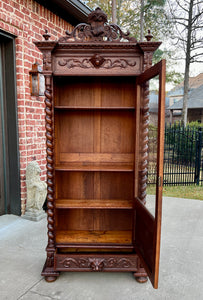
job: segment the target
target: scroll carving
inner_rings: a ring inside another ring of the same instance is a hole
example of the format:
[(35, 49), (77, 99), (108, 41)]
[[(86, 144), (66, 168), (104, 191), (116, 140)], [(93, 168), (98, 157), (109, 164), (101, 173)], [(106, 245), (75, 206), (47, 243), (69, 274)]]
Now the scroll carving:
[(61, 264), (66, 268), (73, 268), (77, 267), (82, 268), (87, 268), (89, 266), (88, 259), (84, 258), (82, 259), (78, 258), (80, 259), (68, 258), (63, 259), (65, 260), (60, 261), (60, 265)]
[(87, 268), (92, 270), (93, 271), (101, 271), (104, 269), (112, 269), (110, 268), (116, 269), (127, 268), (125, 269), (132, 268), (137, 268), (137, 260), (131, 260), (127, 258), (114, 258), (110, 257), (106, 258), (99, 257), (93, 258), (95, 257), (79, 258), (71, 258), (69, 257), (59, 261), (60, 267), (61, 265), (65, 268), (70, 269)]
[(58, 64), (61, 66), (67, 66), (67, 68), (72, 69), (70, 68), (80, 67), (85, 69), (93, 67), (92, 66), (92, 65), (89, 59), (80, 59), (82, 60), (76, 59), (63, 59), (59, 61), (58, 60)]
[(107, 22), (107, 16), (99, 7), (89, 14), (88, 19), (88, 24), (84, 23), (82, 23), (76, 26), (72, 32), (70, 34), (67, 30), (66, 33), (67, 36), (59, 38), (59, 42), (62, 43), (69, 41), (67, 40), (80, 41), (92, 42), (111, 41), (119, 42), (123, 39), (128, 41), (136, 43), (137, 42), (135, 38), (131, 37), (129, 32), (125, 33), (122, 31), (118, 25), (112, 24), (108, 25)]
[(108, 69), (117, 68), (121, 68), (134, 67), (136, 64), (136, 60), (118, 59), (104, 59), (102, 56), (98, 55), (94, 55), (92, 58), (88, 59), (63, 59), (57, 62), (61, 66), (65, 66), (70, 69), (72, 68), (79, 67), (84, 69), (93, 68), (91, 67)]

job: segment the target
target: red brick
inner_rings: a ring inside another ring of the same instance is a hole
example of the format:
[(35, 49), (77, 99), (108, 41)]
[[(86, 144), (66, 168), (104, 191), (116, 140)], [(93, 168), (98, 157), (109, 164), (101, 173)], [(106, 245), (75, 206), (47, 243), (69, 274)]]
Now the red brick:
[(30, 13), (29, 9), (25, 8), (27, 7), (22, 7), (22, 10), (21, 8), (22, 13), (26, 14), (24, 15), (29, 15)]
[(22, 205), (24, 205), (26, 201), (25, 172), (28, 162), (32, 161), (35, 157), (38, 161), (42, 170), (41, 174), (44, 181), (46, 178), (46, 148), (45, 127), (44, 96), (38, 97), (31, 97), (30, 92), (30, 79), (29, 72), (34, 62), (37, 61), (42, 65), (42, 54), (33, 43), (34, 40), (42, 40), (42, 34), (44, 34), (44, 30), (48, 28), (52, 36), (51, 39), (54, 40), (61, 35), (65, 35), (65, 30), (62, 28), (70, 28), (67, 23), (63, 21), (58, 17), (34, 1), (22, 0), (15, 1), (5, 0), (1, 0), (0, 5), (4, 9), (0, 11), (0, 18), (6, 21), (0, 21), (0, 28), (16, 35), (16, 67), (18, 110), (19, 144), (19, 148), (21, 160), (20, 168), (21, 180), (21, 193)]
[(42, 18), (40, 18), (40, 23), (41, 23), (47, 26), (48, 21), (46, 19)]
[(14, 2), (12, 2), (12, 6), (17, 10), (20, 10), (20, 5), (18, 3)]
[(3, 10), (4, 8), (7, 12), (10, 11), (8, 12), (13, 12), (14, 11), (13, 7), (5, 3), (3, 3)]
[(16, 8), (15, 10), (15, 14), (14, 12), (15, 16), (17, 16), (21, 19), (23, 20), (24, 18), (24, 14), (18, 10)]

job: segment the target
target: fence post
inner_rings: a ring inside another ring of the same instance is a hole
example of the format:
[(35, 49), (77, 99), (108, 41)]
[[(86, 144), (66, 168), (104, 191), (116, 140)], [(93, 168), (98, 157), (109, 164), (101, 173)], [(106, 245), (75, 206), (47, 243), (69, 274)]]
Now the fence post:
[(195, 182), (198, 186), (199, 184), (200, 176), (201, 162), (201, 158), (202, 142), (202, 129), (200, 126), (198, 133), (198, 137), (196, 141), (196, 155), (195, 172)]

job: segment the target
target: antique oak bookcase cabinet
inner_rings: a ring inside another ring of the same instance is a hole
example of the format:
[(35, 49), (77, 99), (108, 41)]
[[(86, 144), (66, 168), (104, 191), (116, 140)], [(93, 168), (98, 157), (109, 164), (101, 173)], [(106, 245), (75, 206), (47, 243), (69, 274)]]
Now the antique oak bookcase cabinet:
[[(150, 32), (146, 37), (146, 42), (138, 42), (120, 29), (116, 24), (107, 24), (107, 15), (98, 7), (88, 18), (88, 24), (80, 24), (70, 33), (56, 41), (52, 41), (47, 31), (43, 36), (45, 40), (34, 43), (43, 52), (43, 73), (45, 77), (47, 158), (48, 210), (48, 233), (47, 258), (42, 273), (47, 281), (54, 281), (61, 271), (81, 271), (132, 272), (138, 281), (145, 282), (148, 276), (155, 288), (157, 288), (159, 263), (163, 169), (164, 103), (165, 60), (152, 67), (152, 54), (159, 47), (160, 42), (152, 42)], [(147, 172), (149, 107), (148, 108), (149, 80), (155, 76), (159, 76), (159, 108), (158, 117), (156, 202), (155, 217), (145, 207)]]

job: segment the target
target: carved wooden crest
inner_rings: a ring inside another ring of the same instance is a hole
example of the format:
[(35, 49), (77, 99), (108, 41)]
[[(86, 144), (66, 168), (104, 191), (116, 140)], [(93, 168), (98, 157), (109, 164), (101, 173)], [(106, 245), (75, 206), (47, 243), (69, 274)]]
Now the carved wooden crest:
[(59, 42), (62, 43), (73, 40), (74, 41), (79, 41), (84, 42), (82, 41), (91, 42), (112, 41), (119, 42), (123, 40), (127, 40), (127, 41), (136, 43), (137, 41), (134, 37), (130, 37), (130, 33), (129, 32), (125, 33), (121, 30), (119, 26), (115, 24), (107, 24), (107, 15), (98, 7), (88, 15), (88, 24), (84, 23), (82, 23), (76, 26), (72, 32), (70, 34), (67, 30), (66, 33), (67, 36), (59, 38)]

